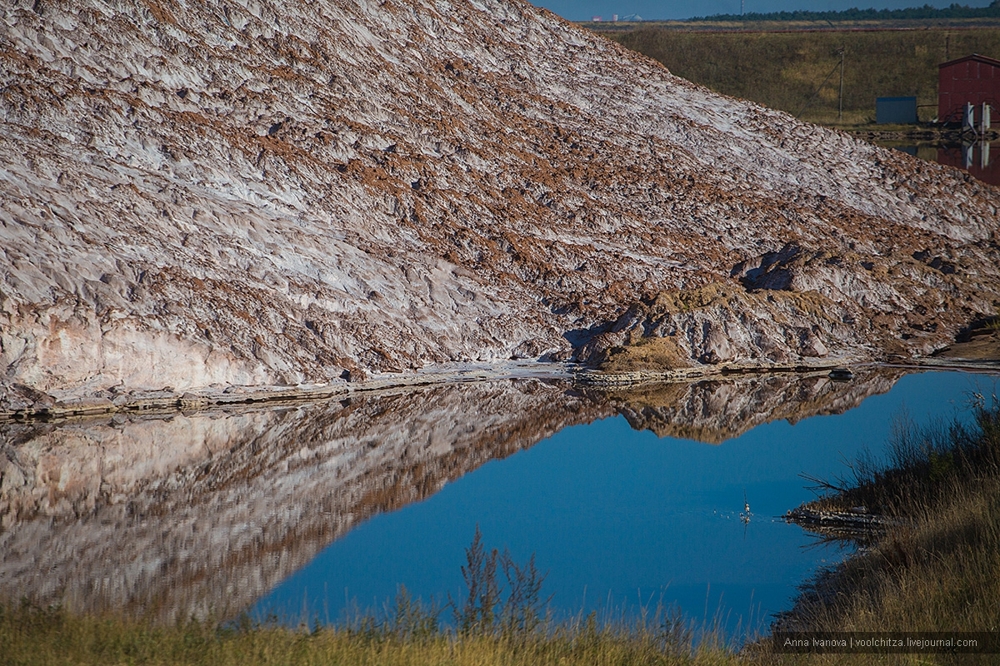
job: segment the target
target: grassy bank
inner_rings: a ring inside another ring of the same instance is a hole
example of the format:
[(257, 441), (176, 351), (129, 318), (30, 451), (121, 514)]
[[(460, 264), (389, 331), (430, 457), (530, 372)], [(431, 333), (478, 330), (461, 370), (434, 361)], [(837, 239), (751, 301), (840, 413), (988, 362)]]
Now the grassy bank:
[[(1000, 408), (995, 397), (978, 396), (974, 426), (956, 425), (919, 430), (903, 421), (896, 426), (889, 461), (883, 465), (862, 459), (853, 465), (850, 481), (827, 484), (830, 494), (810, 504), (815, 510), (848, 512), (862, 506), (868, 512), (892, 517), (899, 521), (869, 548), (834, 569), (821, 573), (805, 587), (794, 609), (776, 624), (783, 631), (977, 631), (1000, 632), (1000, 498)], [(999, 655), (921, 655), (922, 663), (997, 663)], [(913, 656), (898, 655), (893, 658), (900, 663), (915, 663)], [(820, 663), (843, 663), (843, 659), (816, 659)]]
[(323, 628), (312, 630), (254, 626), (219, 630), (210, 623), (193, 622), (175, 627), (153, 627), (140, 621), (117, 618), (74, 617), (63, 611), (25, 606), (0, 611), (0, 663), (21, 665), (88, 664), (141, 664), (227, 666), (316, 664), (413, 666), (443, 664), (459, 666), (522, 665), (594, 666), (736, 664), (736, 656), (721, 647), (708, 643), (692, 650), (689, 635), (673, 633), (669, 627), (630, 628), (600, 627), (593, 621), (563, 626), (552, 631), (518, 635), (501, 633), (455, 634), (435, 630), (413, 633), (386, 626), (354, 628)]
[[(875, 122), (875, 98), (885, 96), (916, 96), (918, 105), (929, 105), (918, 110), (921, 120), (928, 121), (936, 115), (938, 63), (974, 53), (1000, 59), (1000, 26), (961, 29), (932, 27), (906, 30), (852, 30), (788, 31), (717, 31), (707, 32), (641, 27), (632, 30), (601, 33), (631, 49), (660, 61), (673, 73), (722, 93), (750, 100), (797, 115), (808, 121), (826, 124), (857, 125)], [(844, 72), (843, 121), (838, 123), (840, 49), (846, 49)]]
[[(26, 603), (0, 608), (0, 664), (36, 665), (65, 664), (181, 664), (223, 666), (314, 664), (413, 666), (439, 664), (479, 666), (502, 665), (670, 665), (735, 663), (735, 656), (717, 639), (718, 631), (703, 632), (696, 646), (694, 629), (679, 613), (660, 609), (631, 623), (598, 621), (596, 614), (558, 623), (546, 615), (541, 590), (545, 576), (536, 569), (533, 556), (527, 563), (516, 563), (508, 552), (486, 549), (478, 528), (461, 571), (468, 591), (463, 599), (451, 600), (444, 608), (428, 607), (402, 590), (382, 614), (363, 614), (335, 626), (292, 629), (281, 625), (255, 623), (244, 617), (234, 623), (192, 622), (163, 627), (135, 618), (76, 616), (57, 608), (39, 608)], [(453, 622), (447, 627), (440, 621), (447, 615)]]

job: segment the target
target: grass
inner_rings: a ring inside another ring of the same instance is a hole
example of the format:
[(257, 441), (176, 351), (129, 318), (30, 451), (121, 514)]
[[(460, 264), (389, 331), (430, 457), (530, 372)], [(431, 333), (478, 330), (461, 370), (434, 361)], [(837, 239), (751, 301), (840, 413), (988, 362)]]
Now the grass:
[[(717, 630), (704, 632), (696, 643), (694, 627), (677, 613), (659, 611), (632, 624), (598, 622), (594, 614), (559, 624), (543, 616), (542, 581), (532, 561), (520, 566), (506, 553), (486, 550), (477, 531), (462, 570), (469, 595), (450, 604), (455, 628), (442, 627), (438, 610), (426, 608), (402, 591), (383, 617), (366, 616), (340, 626), (293, 629), (243, 620), (234, 623), (188, 622), (166, 627), (119, 616), (75, 616), (59, 608), (40, 608), (27, 604), (0, 606), (0, 665), (137, 664), (236, 666), (279, 664), (517, 666), (736, 664), (911, 664), (996, 663), (996, 655), (898, 654), (795, 655), (773, 653), (767, 639), (736, 653)], [(902, 420), (895, 429), (889, 460), (882, 465), (864, 458), (850, 467), (851, 478), (823, 484), (827, 492), (812, 508), (843, 509), (863, 504), (870, 511), (893, 515), (903, 520), (867, 549), (804, 585), (793, 609), (778, 620), (777, 628), (786, 631), (1000, 631), (1000, 431), (1000, 401), (995, 397), (975, 396), (974, 423), (920, 431)]]
[[(748, 99), (818, 123), (845, 126), (875, 123), (875, 98), (885, 96), (916, 96), (918, 105), (929, 105), (918, 109), (921, 121), (930, 121), (937, 113), (938, 63), (973, 53), (1000, 59), (1000, 28), (993, 26), (976, 29), (962, 29), (931, 27), (918, 30), (872, 30), (696, 32), (658, 28), (637, 28), (630, 31), (601, 33), (629, 48), (658, 60), (677, 75), (727, 95)], [(845, 48), (843, 119), (838, 122), (839, 77), (840, 49)]]
[[(832, 570), (823, 572), (804, 587), (794, 609), (777, 622), (783, 631), (974, 631), (1000, 632), (1000, 493), (1000, 404), (995, 397), (975, 396), (975, 423), (919, 430), (902, 420), (895, 429), (889, 461), (883, 466), (864, 459), (852, 466), (853, 483), (825, 485), (835, 492), (812, 503), (812, 509), (846, 510), (863, 504), (870, 512), (896, 516), (904, 523), (891, 529), (871, 547)], [(996, 663), (997, 655), (920, 655), (931, 663)], [(811, 663), (844, 663), (843, 655), (813, 656)], [(893, 655), (885, 663), (917, 663), (915, 655)]]
[(912, 520), (925, 519), (941, 506), (950, 506), (967, 491), (1000, 479), (1000, 408), (997, 404), (997, 396), (974, 394), (972, 398), (974, 417), (972, 425), (955, 422), (948, 425), (919, 429), (904, 415), (894, 420), (887, 461), (880, 463), (865, 455), (849, 466), (850, 478), (819, 484), (828, 494), (812, 503), (813, 509), (848, 510), (852, 507), (863, 506), (871, 513), (906, 518)]
[(318, 628), (311, 630), (255, 625), (219, 629), (211, 623), (192, 622), (172, 627), (154, 627), (141, 621), (110, 617), (75, 617), (59, 609), (43, 609), (25, 605), (0, 611), (0, 663), (21, 665), (86, 664), (121, 664), (239, 666), (276, 664), (401, 665), (447, 664), (476, 666), (499, 665), (663, 665), (736, 663), (735, 655), (710, 640), (692, 649), (688, 634), (675, 632), (670, 626), (631, 628), (598, 625), (593, 616), (578, 622), (528, 634), (490, 633), (450, 633), (438, 630), (422, 633), (397, 632), (385, 625), (363, 624), (353, 628)]

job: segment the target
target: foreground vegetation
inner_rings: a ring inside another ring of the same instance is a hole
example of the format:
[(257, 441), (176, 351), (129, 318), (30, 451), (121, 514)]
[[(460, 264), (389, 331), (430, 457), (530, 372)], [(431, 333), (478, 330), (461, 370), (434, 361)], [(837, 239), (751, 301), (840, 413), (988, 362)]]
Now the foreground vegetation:
[(402, 635), (387, 631), (360, 632), (341, 629), (298, 631), (275, 627), (221, 630), (196, 622), (176, 627), (154, 628), (140, 622), (111, 618), (102, 619), (73, 617), (62, 611), (25, 608), (5, 611), (0, 621), (0, 664), (184, 664), (214, 666), (246, 666), (250, 664), (426, 665), (439, 664), (470, 665), (557, 665), (704, 664), (735, 663), (735, 657), (719, 648), (702, 647), (694, 656), (664, 649), (663, 640), (652, 632), (629, 633), (587, 625), (548, 636), (513, 637), (500, 635), (455, 636), (437, 632), (426, 635)]
[[(748, 99), (817, 123), (845, 126), (875, 123), (875, 98), (886, 96), (916, 96), (920, 119), (927, 122), (937, 115), (938, 64), (973, 53), (1000, 59), (1000, 28), (954, 29), (929, 27), (919, 30), (734, 31), (698, 32), (640, 26), (628, 31), (602, 33), (625, 46), (662, 62), (672, 73), (727, 95)], [(843, 118), (838, 121), (840, 84), (840, 50), (844, 50)]]
[[(173, 626), (156, 626), (135, 618), (75, 616), (59, 608), (40, 608), (27, 603), (0, 609), (0, 664), (191, 664), (247, 666), (251, 664), (423, 665), (442, 664), (478, 666), (503, 665), (662, 665), (735, 663), (735, 656), (716, 639), (717, 632), (705, 632), (696, 649), (694, 631), (678, 613), (661, 610), (632, 624), (598, 622), (595, 615), (557, 624), (543, 614), (547, 602), (541, 592), (544, 576), (536, 569), (533, 556), (525, 565), (516, 563), (507, 551), (487, 550), (478, 529), (461, 568), (467, 591), (465, 599), (452, 600), (443, 608), (428, 607), (401, 590), (391, 607), (381, 615), (362, 615), (334, 627), (315, 626), (292, 629), (273, 623), (256, 623), (245, 617), (233, 623), (191, 621)], [(447, 628), (440, 621), (446, 612), (453, 621)]]
[[(519, 665), (770, 664), (786, 663), (891, 664), (993, 663), (997, 655), (898, 654), (776, 655), (767, 639), (738, 652), (715, 632), (703, 633), (699, 643), (690, 624), (675, 613), (661, 613), (632, 625), (598, 623), (593, 615), (559, 625), (543, 616), (542, 579), (532, 561), (520, 566), (506, 553), (486, 550), (477, 532), (462, 571), (468, 592), (464, 600), (451, 601), (452, 629), (439, 624), (442, 611), (426, 608), (402, 591), (385, 617), (364, 617), (339, 627), (289, 628), (243, 622), (223, 624), (193, 621), (165, 627), (122, 617), (79, 617), (57, 608), (40, 608), (25, 604), (0, 607), (0, 664), (200, 664), (246, 666), (253, 664)], [(867, 511), (893, 517), (900, 523), (872, 541), (872, 545), (837, 568), (823, 572), (804, 587), (794, 609), (779, 620), (775, 628), (785, 631), (1000, 631), (1000, 489), (1000, 404), (995, 397), (976, 396), (974, 423), (920, 431), (902, 421), (896, 429), (888, 462), (861, 460), (850, 467), (850, 478), (825, 482), (826, 495), (812, 504), (815, 509), (844, 510), (864, 505)]]
[(793, 612), (778, 623), (782, 629), (820, 631), (884, 631), (895, 630), (1000, 632), (1000, 490), (1000, 408), (995, 397), (976, 396), (974, 426), (957, 424), (920, 431), (905, 422), (898, 423), (891, 445), (890, 463), (884, 466), (862, 459), (853, 465), (851, 482), (825, 484), (833, 493), (812, 503), (819, 510), (847, 511), (862, 506), (869, 512), (895, 518), (899, 523), (867, 550), (834, 570), (825, 572), (806, 587)]

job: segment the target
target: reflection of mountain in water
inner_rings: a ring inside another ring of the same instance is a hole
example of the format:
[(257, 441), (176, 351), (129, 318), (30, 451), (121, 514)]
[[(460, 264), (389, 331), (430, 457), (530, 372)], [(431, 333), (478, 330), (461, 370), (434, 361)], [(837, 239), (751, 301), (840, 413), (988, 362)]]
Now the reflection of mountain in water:
[(153, 613), (163, 619), (230, 614), (241, 609), (314, 557), (323, 547), (367, 517), (430, 496), (444, 484), (492, 459), (505, 457), (569, 425), (607, 414), (558, 387), (534, 381), (452, 386), (308, 407), (227, 414), (179, 415), (169, 419), (90, 422), (27, 431), (25, 426), (7, 426), (0, 513), (5, 516), (5, 530), (0, 536), (0, 596), (9, 598), (24, 595), (81, 610), (118, 609)]
[(610, 393), (604, 396), (627, 420), (635, 430), (650, 430), (660, 437), (684, 438), (714, 444), (736, 437), (761, 424), (781, 419), (793, 422), (814, 415), (843, 413), (871, 395), (887, 392), (904, 373), (881, 370), (861, 373), (851, 382), (835, 382), (824, 374), (816, 376), (782, 375), (754, 375), (732, 380), (711, 380), (690, 384), (666, 384)]
[(666, 386), (645, 392), (581, 395), (565, 385), (528, 380), (446, 386), (311, 406), (152, 418), (141, 417), (51, 425), (3, 425), (0, 453), (0, 599), (30, 598), (43, 603), (60, 602), (79, 612), (111, 609), (150, 614), (162, 620), (237, 613), (317, 554), (324, 547), (368, 517), (428, 497), (450, 481), (492, 459), (505, 457), (573, 424), (588, 422), (621, 411), (634, 427), (716, 442), (772, 419), (842, 411), (891, 386), (897, 376), (871, 375), (851, 384), (834, 386), (819, 378), (761, 377)]

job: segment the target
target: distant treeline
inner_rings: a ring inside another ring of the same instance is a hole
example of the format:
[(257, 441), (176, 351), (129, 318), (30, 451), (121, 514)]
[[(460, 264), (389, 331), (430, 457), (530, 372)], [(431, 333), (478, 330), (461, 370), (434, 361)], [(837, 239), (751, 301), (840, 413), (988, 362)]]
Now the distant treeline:
[(898, 9), (863, 9), (853, 8), (841, 11), (830, 11), (822, 12), (802, 10), (768, 13), (724, 14), (693, 18), (689, 21), (846, 21), (926, 19), (1000, 18), (1000, 0), (995, 0), (987, 7), (975, 8), (954, 3), (946, 8), (936, 8), (926, 4), (921, 7)]

